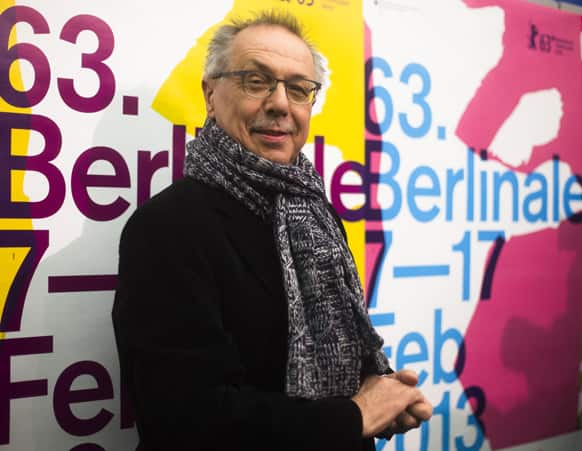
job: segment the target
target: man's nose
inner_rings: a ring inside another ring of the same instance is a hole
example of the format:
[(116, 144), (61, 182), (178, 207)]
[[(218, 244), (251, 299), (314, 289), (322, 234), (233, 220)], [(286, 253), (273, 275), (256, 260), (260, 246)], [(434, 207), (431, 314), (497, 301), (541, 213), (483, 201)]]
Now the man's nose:
[(274, 89), (270, 94), (265, 100), (265, 108), (269, 113), (274, 114), (278, 116), (287, 115), (289, 111), (289, 101), (287, 97), (286, 89), (284, 83), (280, 81), (278, 81)]

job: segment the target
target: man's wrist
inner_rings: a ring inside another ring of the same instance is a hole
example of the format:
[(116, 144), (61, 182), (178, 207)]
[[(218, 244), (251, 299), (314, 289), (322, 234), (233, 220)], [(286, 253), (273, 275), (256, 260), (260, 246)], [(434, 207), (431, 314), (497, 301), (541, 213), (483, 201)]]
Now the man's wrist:
[(361, 427), (362, 437), (370, 437), (369, 432), (366, 427), (367, 423), (365, 420), (365, 415), (364, 413), (366, 409), (366, 402), (364, 398), (356, 394), (350, 399), (358, 408), (360, 414), (361, 422)]

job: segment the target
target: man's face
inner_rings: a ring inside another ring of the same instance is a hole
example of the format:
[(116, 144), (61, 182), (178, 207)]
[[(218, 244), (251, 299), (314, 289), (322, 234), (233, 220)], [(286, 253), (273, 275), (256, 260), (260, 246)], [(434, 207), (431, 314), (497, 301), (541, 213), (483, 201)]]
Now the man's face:
[[(275, 91), (267, 98), (255, 98), (248, 95), (242, 90), (240, 77), (225, 77), (217, 79), (204, 81), (203, 85), (208, 116), (215, 118), (218, 125), (225, 130), (227, 134), (252, 152), (271, 161), (282, 164), (292, 163), (303, 146), (308, 136), (312, 104), (292, 104), (287, 98), (283, 83), (278, 83)], [(314, 80), (315, 73), (312, 56), (307, 46), (300, 38), (281, 27), (275, 26), (260, 25), (247, 28), (238, 33), (234, 39), (230, 50), (229, 67), (224, 71), (258, 70), (266, 73), (277, 79), (289, 79), (299, 77)]]

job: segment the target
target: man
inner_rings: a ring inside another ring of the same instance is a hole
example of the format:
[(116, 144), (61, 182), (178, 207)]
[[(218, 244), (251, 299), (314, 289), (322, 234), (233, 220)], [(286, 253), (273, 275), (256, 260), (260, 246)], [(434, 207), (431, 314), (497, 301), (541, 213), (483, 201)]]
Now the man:
[(360, 284), (339, 218), (326, 201), (321, 179), (300, 151), (307, 138), (312, 105), (325, 75), (321, 57), (304, 39), (295, 18), (284, 14), (262, 13), (251, 20), (220, 27), (209, 47), (203, 83), (208, 119), (197, 139), (189, 143), (184, 179), (172, 185), (136, 211), (124, 229), (120, 245), (119, 283), (113, 313), (123, 379), (130, 385), (142, 450), (321, 450), (354, 451), (374, 449), (372, 437), (407, 431), (430, 417), (432, 408), (416, 387), (417, 375), (409, 370), (391, 374), (381, 349), (382, 341), (371, 326), (365, 310)]

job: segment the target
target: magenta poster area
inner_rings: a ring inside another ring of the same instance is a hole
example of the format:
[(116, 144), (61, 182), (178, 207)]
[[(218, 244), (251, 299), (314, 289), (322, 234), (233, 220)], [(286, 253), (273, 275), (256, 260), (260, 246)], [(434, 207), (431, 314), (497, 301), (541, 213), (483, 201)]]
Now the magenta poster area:
[[(365, 285), (372, 322), (385, 340), (385, 351), (395, 369), (412, 368), (420, 374), (420, 386), (435, 407), (433, 419), (416, 431), (375, 443), (378, 451), (476, 451), (480, 450), (569, 451), (582, 449), (582, 359), (582, 16), (518, 0), (251, 0), (248, 7), (281, 8), (322, 16), (316, 36), (334, 33), (332, 17), (360, 15), (352, 34), (361, 58), (331, 67), (331, 83), (320, 107), (328, 118), (324, 103), (335, 101), (333, 118), (344, 118), (360, 136), (361, 149), (343, 149), (340, 143), (309, 143), (307, 152), (327, 179), (344, 162), (332, 200), (346, 224)], [(244, 10), (245, 1), (216, 0), (208, 4), (182, 0), (152, 2), (0, 0), (0, 451), (123, 451), (136, 449), (137, 439), (131, 408), (121, 385), (110, 315), (116, 283), (118, 237), (122, 227), (135, 208), (182, 175), (184, 147), (198, 118), (186, 124), (167, 119), (189, 109), (178, 105), (151, 107), (172, 72), (209, 28), (233, 10)], [(353, 70), (362, 90), (345, 98), (362, 98), (360, 111), (341, 110), (334, 95), (334, 71)], [(340, 47), (325, 55), (331, 63), (343, 52)]]

